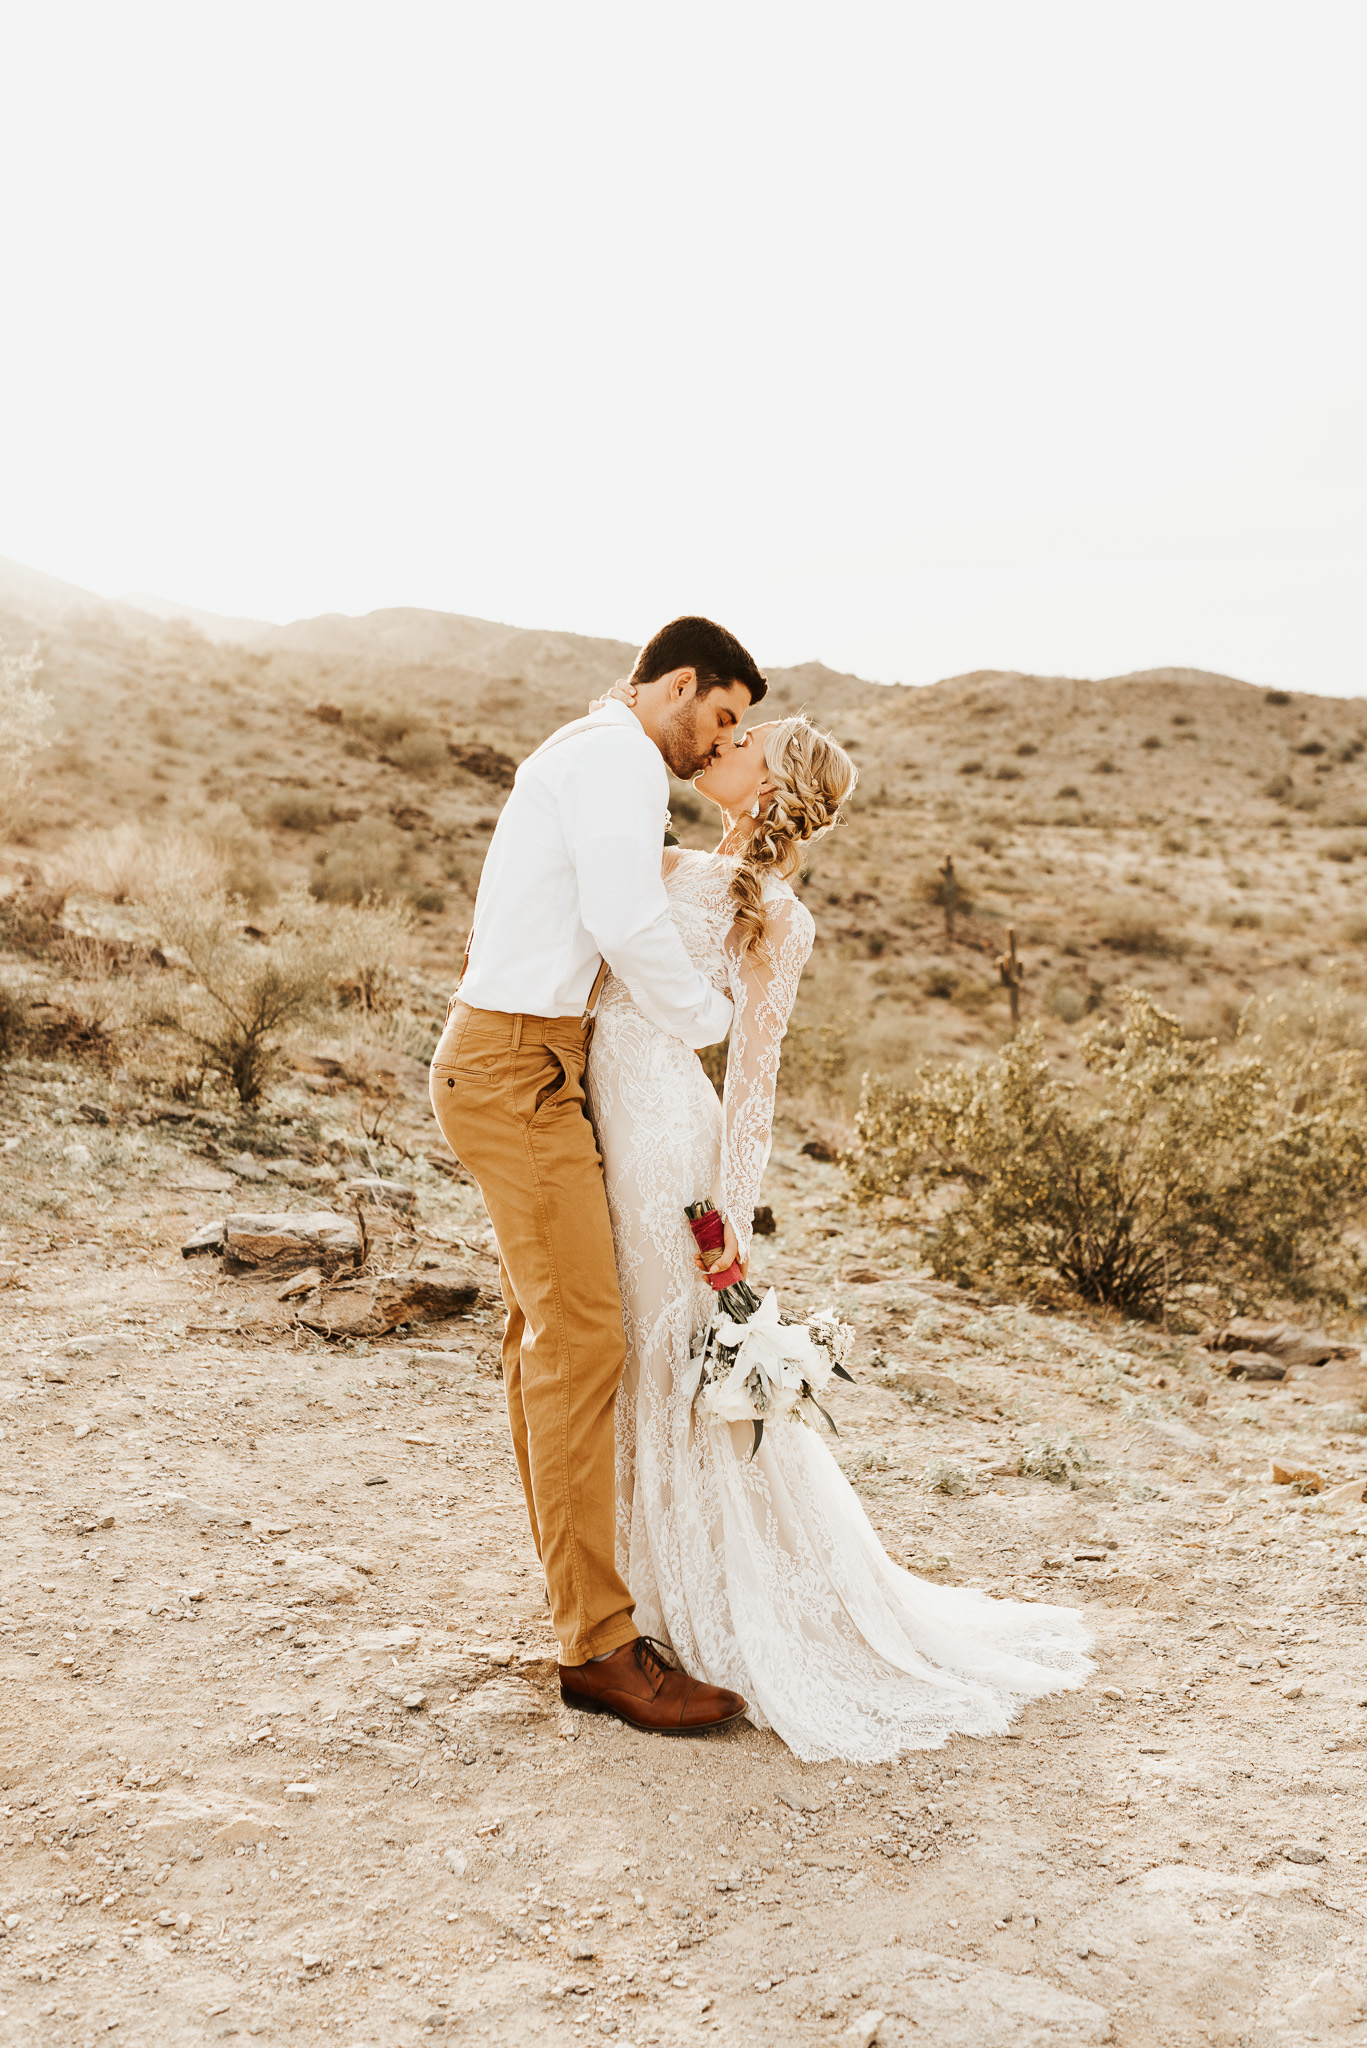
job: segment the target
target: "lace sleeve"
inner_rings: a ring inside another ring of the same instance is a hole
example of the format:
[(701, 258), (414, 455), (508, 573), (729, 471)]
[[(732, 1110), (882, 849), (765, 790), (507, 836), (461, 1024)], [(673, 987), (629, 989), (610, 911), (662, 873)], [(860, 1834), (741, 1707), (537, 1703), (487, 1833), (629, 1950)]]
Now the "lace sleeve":
[(771, 1149), (773, 1111), (781, 1048), (804, 966), (812, 949), (816, 929), (809, 911), (786, 890), (765, 903), (766, 940), (745, 954), (733, 930), (725, 942), (728, 988), (735, 1007), (723, 1096), (723, 1209), (735, 1229), (741, 1258), (748, 1256), (756, 1196)]

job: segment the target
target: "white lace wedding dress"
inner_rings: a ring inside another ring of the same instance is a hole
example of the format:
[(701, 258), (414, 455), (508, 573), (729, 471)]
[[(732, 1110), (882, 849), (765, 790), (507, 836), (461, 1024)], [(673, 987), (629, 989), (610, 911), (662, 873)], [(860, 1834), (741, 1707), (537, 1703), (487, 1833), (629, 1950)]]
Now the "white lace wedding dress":
[(689, 1673), (745, 1694), (756, 1727), (772, 1727), (801, 1759), (874, 1761), (942, 1744), (951, 1734), (1002, 1734), (1028, 1699), (1081, 1685), (1090, 1669), (1088, 1632), (1072, 1609), (998, 1601), (978, 1591), (926, 1583), (890, 1561), (822, 1435), (796, 1418), (769, 1424), (753, 1460), (751, 1425), (718, 1425), (693, 1406), (699, 1368), (689, 1363), (715, 1303), (696, 1271), (684, 1204), (709, 1197), (731, 1219), (746, 1255), (757, 1189), (768, 1158), (780, 1045), (814, 936), (813, 918), (784, 883), (771, 882), (765, 892), (769, 953), (742, 954), (732, 932), (731, 861), (684, 851), (667, 858), (671, 913), (692, 958), (735, 1003), (723, 1105), (694, 1053), (648, 1020), (615, 976), (606, 982), (588, 1061), (589, 1095), (603, 1158), (625, 1314), (628, 1361), (617, 1401), (618, 1565), (632, 1589), (639, 1629), (666, 1642)]

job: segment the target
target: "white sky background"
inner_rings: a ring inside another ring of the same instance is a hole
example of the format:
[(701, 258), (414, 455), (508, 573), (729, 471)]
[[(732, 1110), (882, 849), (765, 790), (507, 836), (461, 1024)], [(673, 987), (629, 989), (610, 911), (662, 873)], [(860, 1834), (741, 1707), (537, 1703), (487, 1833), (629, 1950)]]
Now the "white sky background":
[(225, 7), (43, 0), (0, 22), (0, 553), (111, 595), (150, 590), (216, 611), (278, 619), (407, 603), (639, 640), (679, 610), (712, 611), (769, 663), (808, 659), (908, 683), (991, 665), (1091, 675), (1183, 662), (1304, 689), (1366, 693), (1367, 153), (1361, 95), (1367, 24), (1361, 5), (1259, 0), (957, 0), (664, 6), (247, 0)]

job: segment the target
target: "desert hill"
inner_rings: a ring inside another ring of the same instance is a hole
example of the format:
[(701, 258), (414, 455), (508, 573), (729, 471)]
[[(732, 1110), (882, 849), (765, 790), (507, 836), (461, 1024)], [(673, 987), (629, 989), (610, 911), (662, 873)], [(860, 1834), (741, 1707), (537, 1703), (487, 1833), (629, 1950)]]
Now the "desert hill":
[[(863, 774), (848, 828), (820, 844), (801, 882), (821, 932), (790, 1048), (790, 1078), (839, 1095), (866, 1065), (898, 1069), (924, 1051), (971, 1049), (1000, 1041), (1008, 1015), (993, 961), (1012, 925), (1026, 961), (1024, 1014), (1043, 1018), (1065, 1054), (1072, 1028), (1124, 980), (1149, 985), (1199, 1029), (1228, 1030), (1246, 998), (1319, 974), (1356, 990), (1367, 966), (1361, 880), (1367, 855), (1367, 705), (1351, 699), (1294, 695), (1179, 666), (1096, 680), (980, 670), (920, 689), (872, 684), (813, 663), (772, 671), (766, 712), (804, 708), (852, 747)], [(438, 983), (451, 980), (488, 837), (516, 760), (631, 665), (628, 644), (408, 608), (271, 625), (110, 602), (16, 565), (0, 564), (0, 629), (12, 650), (37, 643), (60, 732), (36, 768), (31, 819), (15, 859), (49, 858), (77, 830), (130, 818), (203, 828), (241, 844), (243, 885), (259, 892), (298, 875), (338, 901), (376, 887), (419, 906), (425, 969)], [(964, 898), (951, 945), (943, 929), (938, 868), (951, 853)], [(692, 792), (678, 790), (674, 818), (685, 843), (707, 845), (711, 828)]]

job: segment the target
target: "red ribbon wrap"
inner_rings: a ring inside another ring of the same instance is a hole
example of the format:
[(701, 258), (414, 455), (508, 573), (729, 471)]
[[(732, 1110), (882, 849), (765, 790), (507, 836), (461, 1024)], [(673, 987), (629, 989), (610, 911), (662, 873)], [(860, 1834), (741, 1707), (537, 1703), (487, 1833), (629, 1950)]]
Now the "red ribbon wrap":
[[(719, 1251), (724, 1247), (725, 1235), (723, 1220), (719, 1212), (712, 1208), (699, 1217), (687, 1219), (699, 1250), (704, 1253)], [(724, 1272), (710, 1272), (707, 1277), (711, 1288), (718, 1292), (737, 1283), (743, 1277), (739, 1261), (735, 1260)]]

